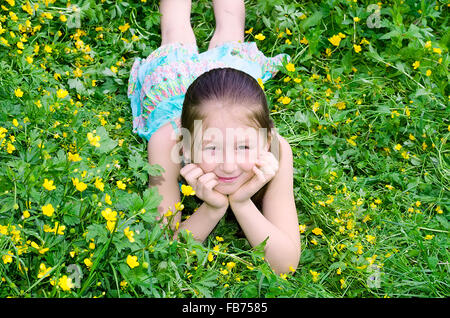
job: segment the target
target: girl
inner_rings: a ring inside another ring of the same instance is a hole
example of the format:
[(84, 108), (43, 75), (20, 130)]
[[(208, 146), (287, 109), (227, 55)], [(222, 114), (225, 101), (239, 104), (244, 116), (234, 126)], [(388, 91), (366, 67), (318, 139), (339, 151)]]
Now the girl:
[[(233, 214), (251, 245), (255, 246), (267, 239), (265, 250), (265, 258), (276, 273), (285, 273), (297, 267), (300, 255), (300, 241), (297, 215), (293, 191), (293, 160), (292, 151), (288, 142), (277, 133), (270, 118), (265, 94), (260, 85), (275, 75), (284, 58), (289, 59), (287, 55), (281, 54), (273, 58), (266, 58), (257, 48), (255, 42), (244, 42), (245, 8), (243, 0), (213, 0), (216, 27), (207, 51), (199, 54), (190, 20), (191, 0), (160, 0), (162, 45), (145, 60), (137, 58), (131, 71), (128, 93), (131, 103), (133, 118), (133, 130), (148, 141), (148, 156), (150, 164), (158, 164), (165, 169), (161, 177), (150, 177), (150, 186), (156, 186), (163, 197), (159, 209), (161, 218), (170, 209), (175, 212), (174, 206), (180, 199), (180, 180), (191, 186), (202, 203), (189, 218), (181, 223), (181, 213), (176, 214), (171, 224), (176, 231), (189, 230), (196, 240), (204, 241), (227, 211)], [(175, 152), (182, 156), (182, 162), (173, 157)]]

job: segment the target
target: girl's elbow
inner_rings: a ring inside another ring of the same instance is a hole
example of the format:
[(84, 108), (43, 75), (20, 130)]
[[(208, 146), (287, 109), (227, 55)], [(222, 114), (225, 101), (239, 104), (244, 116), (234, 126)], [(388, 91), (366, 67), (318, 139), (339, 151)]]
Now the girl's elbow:
[(282, 274), (293, 273), (297, 268), (299, 264), (300, 258), (300, 249), (293, 248), (293, 250), (289, 251), (283, 251), (278, 258), (268, 258), (268, 262), (274, 272), (278, 275)]

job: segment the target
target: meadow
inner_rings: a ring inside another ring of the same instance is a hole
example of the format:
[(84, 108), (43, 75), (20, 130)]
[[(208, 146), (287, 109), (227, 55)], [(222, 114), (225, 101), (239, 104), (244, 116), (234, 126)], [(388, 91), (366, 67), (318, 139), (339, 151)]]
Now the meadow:
[[(161, 167), (147, 164), (146, 142), (132, 132), (132, 116), (127, 94), (129, 72), (135, 57), (146, 57), (160, 45), (158, 0), (72, 0), (7, 0), (0, 2), (0, 297), (209, 297), (449, 297), (449, 149), (447, 141), (450, 134), (448, 70), (449, 1), (414, 0), (378, 1), (343, 0), (299, 1), (278, 0), (246, 1), (247, 12), (245, 41), (254, 41), (266, 57), (286, 52), (293, 60), (264, 86), (277, 131), (289, 141), (294, 155), (294, 188), (302, 247), (301, 264), (286, 275), (275, 275), (263, 258), (263, 245), (252, 249), (246, 239), (237, 237), (238, 223), (223, 219), (205, 243), (199, 244), (185, 231), (174, 241), (168, 228), (162, 227), (155, 218), (160, 196), (155, 188), (148, 188), (148, 176), (161, 174)], [(191, 20), (201, 53), (205, 51), (215, 28), (211, 0), (194, 1)], [(187, 190), (177, 208), (188, 216), (199, 204)]]

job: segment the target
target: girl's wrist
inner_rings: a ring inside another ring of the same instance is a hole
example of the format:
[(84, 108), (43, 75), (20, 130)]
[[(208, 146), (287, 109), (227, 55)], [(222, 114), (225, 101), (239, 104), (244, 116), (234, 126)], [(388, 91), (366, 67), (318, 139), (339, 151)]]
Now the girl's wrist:
[(230, 206), (233, 210), (234, 211), (235, 209), (239, 209), (243, 207), (247, 206), (252, 203), (251, 199), (249, 198), (243, 201), (235, 201), (230, 198), (229, 202)]
[(227, 205), (223, 207), (215, 207), (210, 205), (206, 202), (202, 203), (207, 207), (208, 211), (212, 214), (216, 216), (222, 217), (224, 215), (228, 208), (228, 205)]

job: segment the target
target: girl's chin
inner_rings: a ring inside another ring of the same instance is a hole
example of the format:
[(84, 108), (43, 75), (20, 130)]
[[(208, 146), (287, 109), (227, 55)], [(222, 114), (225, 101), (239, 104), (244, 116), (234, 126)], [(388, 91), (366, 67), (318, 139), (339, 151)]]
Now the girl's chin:
[(215, 190), (220, 193), (224, 195), (228, 195), (234, 193), (236, 189), (236, 186), (234, 185), (219, 184), (214, 187), (214, 191)]

